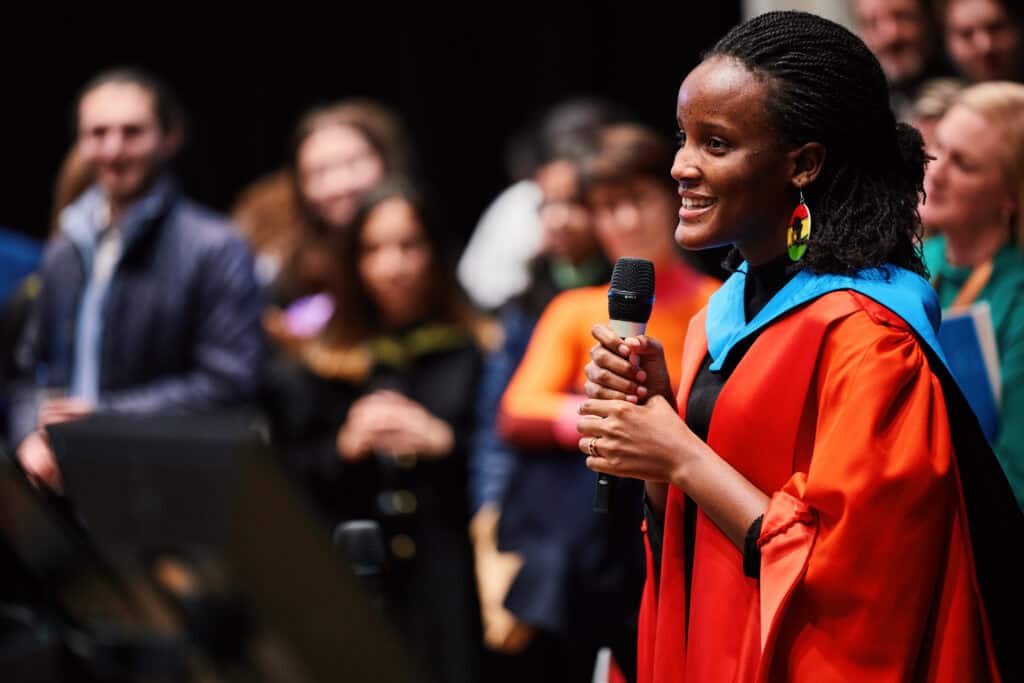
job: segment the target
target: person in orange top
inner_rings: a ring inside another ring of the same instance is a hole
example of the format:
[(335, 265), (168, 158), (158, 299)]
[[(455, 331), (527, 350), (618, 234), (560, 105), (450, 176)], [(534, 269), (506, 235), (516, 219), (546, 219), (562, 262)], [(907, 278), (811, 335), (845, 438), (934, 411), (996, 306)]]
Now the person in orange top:
[[(608, 285), (572, 289), (561, 294), (547, 307), (534, 332), (527, 352), (503, 397), (499, 425), (502, 436), (521, 447), (575, 449), (579, 436), (576, 430), (579, 403), (583, 400), (584, 367), (590, 359), (590, 350), (594, 343), (590, 331), (593, 325), (608, 318)], [(717, 280), (700, 274), (671, 251), (669, 262), (655, 265), (656, 278), (655, 303), (648, 325), (648, 331), (663, 340), (674, 386), (678, 385), (678, 367), (682, 354), (686, 326), (720, 284)]]
[(690, 250), (731, 242), (733, 273), (689, 326), (678, 395), (668, 380), (669, 368), (653, 336), (618, 338), (610, 328), (599, 324), (578, 429), (590, 469), (645, 481), (648, 572), (639, 622), (638, 678), (642, 683), (734, 681), (1024, 681), (1024, 654), (1019, 644), (1020, 613), (1024, 598), (1019, 566), (1007, 554), (1024, 534), (1024, 519), (1002, 469), (943, 359), (936, 335), (941, 309), (920, 257), (918, 202), (927, 162), (919, 132), (893, 119), (882, 69), (862, 41), (838, 24), (804, 12), (769, 12), (732, 29), (682, 82), (675, 110), (683, 143), (671, 168), (681, 195), (676, 240)]
[[(575, 451), (577, 407), (583, 399), (583, 373), (592, 345), (591, 326), (608, 318), (607, 285), (566, 291), (553, 300), (541, 316), (523, 359), (504, 394), (498, 418), (499, 432), (511, 443), (523, 449), (520, 465), (503, 505), (499, 533), (500, 547), (519, 552), (525, 561), (504, 603), (515, 616), (548, 638), (552, 658), (536, 680), (588, 681), (600, 646), (611, 646), (617, 661), (628, 674), (635, 670), (635, 620), (643, 574), (642, 549), (636, 530), (640, 522), (642, 487), (631, 481), (616, 492), (615, 508), (607, 518), (595, 515), (592, 508), (596, 477), (584, 467)], [(593, 212), (598, 239), (610, 262), (625, 256), (647, 258), (656, 265), (656, 300), (648, 329), (666, 341), (668, 353), (680, 359), (687, 320), (702, 308), (719, 283), (688, 266), (671, 237), (677, 203), (670, 177), (664, 172), (672, 156), (668, 145), (652, 132), (637, 125), (617, 125), (603, 130), (597, 154), (583, 165), (587, 200)]]

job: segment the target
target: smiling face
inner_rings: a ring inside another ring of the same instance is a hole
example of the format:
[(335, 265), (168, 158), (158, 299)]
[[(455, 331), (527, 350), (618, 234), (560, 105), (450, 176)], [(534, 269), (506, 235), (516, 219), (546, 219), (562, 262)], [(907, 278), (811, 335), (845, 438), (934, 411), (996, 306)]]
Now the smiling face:
[(358, 275), (385, 325), (397, 328), (416, 322), (426, 309), (433, 258), (433, 254), (422, 225), (413, 208), (406, 200), (396, 197), (382, 202), (371, 211), (364, 222), (358, 242)]
[(111, 201), (121, 204), (134, 200), (145, 192), (176, 148), (176, 136), (164, 131), (157, 117), (153, 95), (141, 86), (127, 82), (109, 82), (94, 88), (83, 96), (79, 104), (77, 151), (81, 160)]
[(344, 229), (352, 220), (362, 198), (382, 180), (386, 172), (382, 159), (363, 134), (352, 126), (332, 125), (313, 131), (299, 146), (296, 162), (302, 195), (316, 214), (332, 229)]
[(623, 257), (645, 258), (656, 263), (666, 263), (675, 257), (671, 234), (676, 204), (670, 188), (662, 180), (639, 176), (614, 182), (605, 182), (591, 188), (587, 194), (588, 203), (593, 213), (597, 238), (606, 257), (611, 263)]
[(593, 256), (597, 248), (590, 212), (583, 202), (580, 191), (579, 174), (575, 164), (566, 160), (556, 160), (540, 168), (533, 178), (541, 190), (543, 197), (539, 212), (543, 233), (542, 251), (569, 263), (578, 264)]
[(733, 243), (751, 263), (762, 263), (783, 253), (786, 248), (785, 229), (795, 203), (796, 192), (793, 183), (796, 168), (793, 153), (783, 149), (767, 109), (770, 86), (736, 60), (718, 55), (702, 63), (689, 74), (678, 91), (677, 114), (681, 143), (670, 172), (678, 183), (681, 205), (675, 239), (684, 248), (697, 250)]
[(951, 0), (946, 13), (946, 39), (949, 52), (959, 69), (974, 82), (993, 80), (1014, 80), (1019, 74), (1024, 46), (1024, 38), (1003, 7), (997, 0)]
[(1006, 176), (1004, 137), (1005, 132), (971, 109), (962, 105), (954, 105), (936, 127), (936, 159), (928, 165), (925, 182), (926, 200), (920, 208), (922, 222), (946, 235), (963, 236), (981, 230), (1008, 230), (1008, 217), (1016, 209), (1014, 196)]
[(928, 21), (920, 0), (855, 0), (853, 7), (859, 35), (879, 61), (889, 81), (897, 84), (917, 77), (924, 68), (929, 46)]

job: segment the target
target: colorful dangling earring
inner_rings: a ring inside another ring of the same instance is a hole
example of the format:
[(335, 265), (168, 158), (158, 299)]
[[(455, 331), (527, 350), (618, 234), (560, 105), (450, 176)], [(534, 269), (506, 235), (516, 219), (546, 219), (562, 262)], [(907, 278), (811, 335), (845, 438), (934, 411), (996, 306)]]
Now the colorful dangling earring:
[(791, 261), (796, 262), (800, 260), (806, 251), (807, 245), (811, 230), (811, 216), (801, 189), (799, 203), (792, 213), (787, 232), (787, 240), (788, 254)]

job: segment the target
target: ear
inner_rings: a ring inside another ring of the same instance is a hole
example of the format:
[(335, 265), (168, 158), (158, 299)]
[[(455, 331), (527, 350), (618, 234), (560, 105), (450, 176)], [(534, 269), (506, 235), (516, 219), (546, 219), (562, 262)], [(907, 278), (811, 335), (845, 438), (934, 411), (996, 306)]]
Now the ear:
[(822, 170), (827, 155), (825, 146), (817, 142), (807, 142), (789, 153), (792, 166), (792, 172), (791, 183), (798, 189), (802, 189), (813, 183)]
[(172, 160), (177, 154), (184, 140), (184, 135), (182, 129), (176, 126), (163, 132), (163, 137), (160, 147), (162, 158), (166, 161)]

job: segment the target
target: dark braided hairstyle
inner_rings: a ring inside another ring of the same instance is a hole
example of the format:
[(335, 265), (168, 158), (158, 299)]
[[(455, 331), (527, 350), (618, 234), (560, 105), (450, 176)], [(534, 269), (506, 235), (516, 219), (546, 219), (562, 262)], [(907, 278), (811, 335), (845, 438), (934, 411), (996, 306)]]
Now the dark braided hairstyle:
[[(838, 24), (807, 12), (768, 12), (734, 28), (705, 55), (705, 59), (718, 56), (736, 59), (769, 86), (767, 107), (783, 145), (792, 148), (808, 142), (818, 142), (826, 148), (826, 161), (817, 179), (803, 191), (812, 215), (812, 231), (806, 252), (799, 265), (819, 273), (849, 274), (890, 263), (921, 274), (926, 272), (920, 258), (921, 225), (916, 206), (922, 192), (926, 158), (920, 133), (909, 125), (897, 123), (889, 105), (886, 78), (877, 60), (859, 38)], [(739, 254), (734, 251), (726, 262), (734, 268), (738, 264)]]

